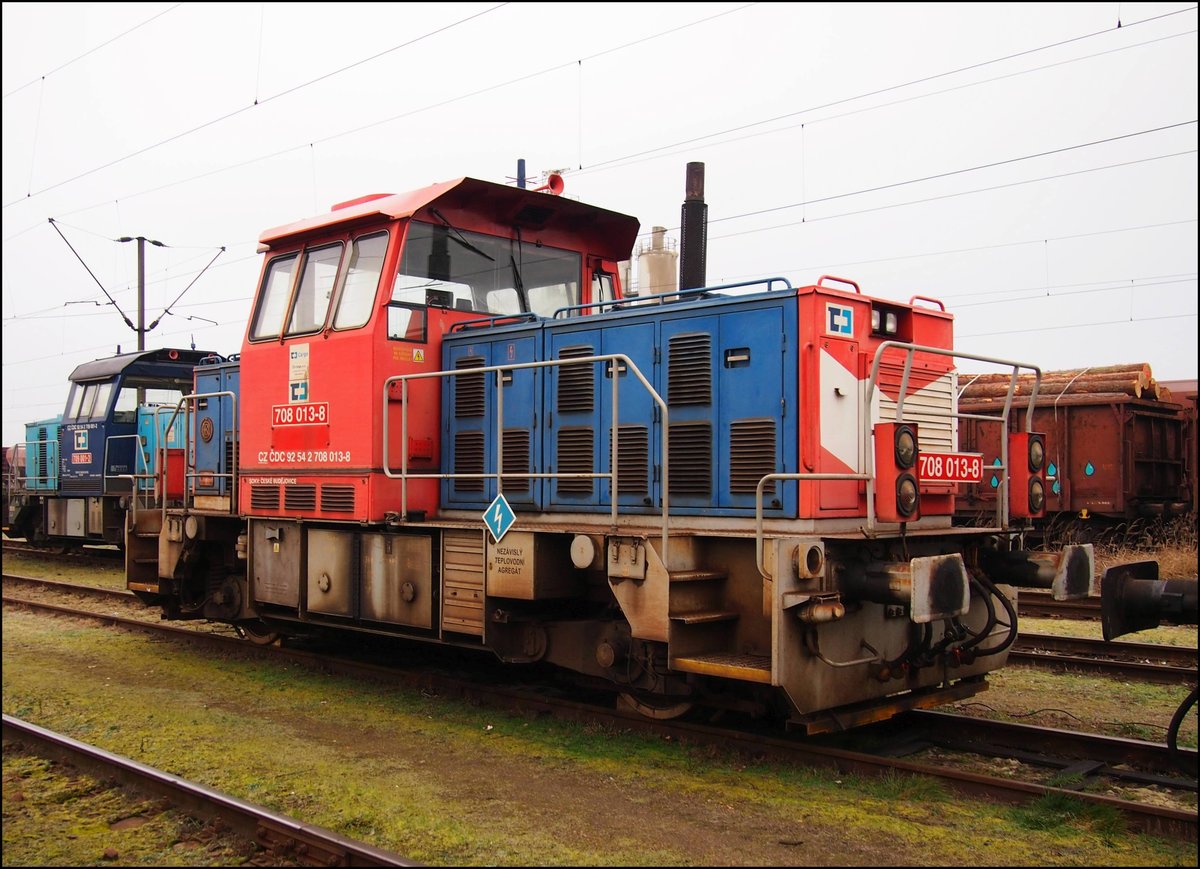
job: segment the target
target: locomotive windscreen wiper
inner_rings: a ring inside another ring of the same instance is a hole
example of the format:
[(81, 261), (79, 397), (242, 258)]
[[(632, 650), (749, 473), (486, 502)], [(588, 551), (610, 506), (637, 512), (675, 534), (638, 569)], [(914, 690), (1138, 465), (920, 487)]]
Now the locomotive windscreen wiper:
[[(514, 288), (518, 295), (519, 303), (523, 311), (532, 311), (524, 286), (520, 269), (516, 259), (511, 250), (511, 245), (512, 241), (510, 238), (510, 264), (513, 276)], [(522, 262), (523, 260), (523, 242), (521, 238), (520, 227), (514, 225), (518, 252), (522, 253)]]
[(455, 233), (457, 241), (470, 250), (491, 261), (495, 261), (494, 257), (490, 256), (467, 240), (457, 228), (453, 226), (450, 222), (441, 212), (434, 208), (430, 208), (430, 213), (443, 222), (446, 227)]

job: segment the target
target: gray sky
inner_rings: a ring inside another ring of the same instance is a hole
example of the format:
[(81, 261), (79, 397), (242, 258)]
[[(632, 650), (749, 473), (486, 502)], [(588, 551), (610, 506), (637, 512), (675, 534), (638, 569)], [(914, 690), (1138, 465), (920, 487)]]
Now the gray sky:
[(180, 295), (222, 245), (227, 249), (147, 336), (147, 344), (239, 352), (259, 267), (255, 245), (260, 232), (371, 192), (401, 192), (463, 175), (504, 183), (524, 157), (531, 175), (563, 169), (567, 195), (677, 231), (687, 161), (706, 163), (709, 284), (780, 275), (801, 286), (828, 274), (854, 279), (868, 294), (906, 301), (913, 295), (937, 297), (955, 314), (958, 349), (1061, 368), (1148, 361), (1159, 380), (1195, 378), (1197, 370), (1197, 5), (1181, 3), (886, 4), (424, 3), (51, 4), (3, 3), (3, 442), (23, 439), (23, 424), (61, 412), (70, 371), (81, 362), (136, 348), (136, 337), (49, 221), (51, 217), (122, 310), (136, 323), (136, 247), (112, 239), (142, 235), (168, 245), (147, 248), (147, 325)]

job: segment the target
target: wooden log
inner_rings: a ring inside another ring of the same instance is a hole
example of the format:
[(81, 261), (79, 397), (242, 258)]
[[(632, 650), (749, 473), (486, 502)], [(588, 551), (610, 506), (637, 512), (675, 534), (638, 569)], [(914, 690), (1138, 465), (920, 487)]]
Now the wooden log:
[[(1143, 374), (1147, 381), (1153, 377), (1149, 363), (1128, 363), (1116, 365), (1048, 371), (1042, 371), (1043, 380), (1065, 378), (1069, 379), (1080, 375), (1089, 376), (1104, 376), (1128, 373), (1132, 375)], [(975, 375), (960, 372), (960, 383), (969, 380), (977, 383), (987, 383), (997, 381), (1007, 382), (1012, 377), (1010, 372), (991, 372)], [(1034, 377), (1030, 374), (1019, 374), (1019, 377)]]
[[(1139, 378), (1089, 378), (1082, 377), (1075, 379), (1042, 381), (1038, 395), (1085, 394), (1118, 393), (1139, 397), (1146, 391)], [(990, 398), (1002, 398), (1008, 393), (1009, 385), (1005, 382), (995, 384), (972, 384), (963, 389), (960, 394), (961, 399)], [(1035, 379), (1019, 381), (1013, 393), (1017, 396), (1028, 396), (1032, 391)]]

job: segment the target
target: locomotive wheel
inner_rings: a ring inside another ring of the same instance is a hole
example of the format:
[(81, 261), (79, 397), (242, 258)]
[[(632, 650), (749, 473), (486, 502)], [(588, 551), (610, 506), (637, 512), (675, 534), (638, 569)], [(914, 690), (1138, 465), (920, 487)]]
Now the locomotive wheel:
[(258, 621), (245, 621), (234, 625), (235, 629), (242, 638), (249, 640), (253, 644), (265, 646), (270, 645), (277, 641), (280, 635), (278, 631), (270, 630), (264, 622)]
[(694, 703), (690, 701), (679, 701), (673, 702), (666, 697), (637, 696), (628, 692), (622, 692), (618, 699), (618, 708), (627, 708), (645, 717), (658, 720), (667, 720), (674, 719), (686, 714), (693, 709)]

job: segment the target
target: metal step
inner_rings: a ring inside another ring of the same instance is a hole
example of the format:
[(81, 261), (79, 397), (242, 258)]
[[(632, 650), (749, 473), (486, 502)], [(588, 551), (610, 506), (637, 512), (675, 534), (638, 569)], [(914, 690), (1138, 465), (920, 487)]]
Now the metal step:
[(739, 614), (735, 611), (721, 610), (694, 610), (670, 615), (670, 619), (685, 624), (696, 624), (735, 620), (739, 618)]
[(670, 663), (671, 668), (679, 671), (767, 684), (771, 684), (771, 659), (767, 656), (739, 654), (709, 653), (673, 658)]
[(669, 572), (669, 578), (672, 583), (679, 582), (688, 582), (721, 580), (725, 580), (728, 576), (725, 571), (689, 570), (675, 571)]

